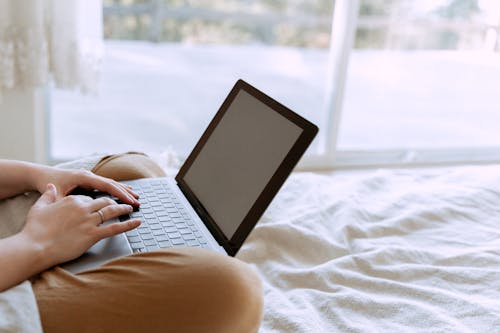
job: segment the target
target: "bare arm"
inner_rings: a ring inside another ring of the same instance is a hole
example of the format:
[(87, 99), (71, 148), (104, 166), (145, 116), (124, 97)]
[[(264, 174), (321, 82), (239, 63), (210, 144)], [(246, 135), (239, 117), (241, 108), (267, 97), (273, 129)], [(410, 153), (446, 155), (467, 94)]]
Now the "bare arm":
[(38, 166), (34, 164), (25, 162), (5, 160), (0, 160), (0, 200), (25, 192), (38, 190), (35, 187), (35, 179), (36, 175), (39, 171)]
[[(132, 205), (138, 205), (137, 196), (129, 187), (106, 178), (81, 170), (65, 170), (24, 162), (0, 160), (0, 200), (28, 191), (38, 191), (43, 194), (30, 210), (22, 231), (16, 235), (0, 240), (0, 291), (7, 289), (57, 264), (76, 258), (101, 239), (135, 228), (140, 224), (139, 219), (103, 226), (99, 210), (104, 216), (105, 221), (132, 211)], [(126, 204), (119, 204), (108, 198), (93, 199), (88, 197), (68, 195), (77, 186), (104, 191), (117, 197)], [(0, 221), (1, 224), (9, 221)]]
[(0, 240), (0, 265), (2, 272), (0, 276), (0, 292), (17, 284), (57, 264), (76, 258), (96, 242), (100, 240), (137, 227), (141, 223), (137, 219), (124, 222), (101, 226), (101, 218), (97, 211), (101, 211), (106, 220), (131, 212), (132, 206), (124, 204), (119, 204), (108, 198), (93, 199), (83, 196), (69, 196), (58, 200), (56, 187), (50, 183), (46, 190), (31, 209), (27, 217), (26, 224), (21, 232), (13, 236)]
[(111, 194), (117, 197), (123, 202), (133, 205), (138, 205), (137, 196), (131, 189), (110, 179), (98, 176), (87, 171), (81, 170), (65, 170), (37, 164), (25, 162), (0, 159), (0, 200), (25, 192), (32, 191), (38, 191), (42, 194), (45, 190), (48, 183), (53, 183), (56, 187), (59, 197), (63, 197), (67, 195), (77, 186), (100, 190)]

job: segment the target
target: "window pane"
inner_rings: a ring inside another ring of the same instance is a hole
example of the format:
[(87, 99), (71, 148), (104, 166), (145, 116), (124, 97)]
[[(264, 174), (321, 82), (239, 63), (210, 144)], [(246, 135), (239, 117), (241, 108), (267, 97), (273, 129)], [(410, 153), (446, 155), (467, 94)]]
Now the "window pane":
[(488, 147), (500, 145), (500, 111), (498, 100), (498, 89), (500, 82), (499, 34), (500, 30), (500, 3), (496, 1), (452, 0), (431, 1), (401, 0), (382, 1), (374, 0), (361, 0), (356, 34), (355, 45), (350, 57), (338, 147), (342, 150), (363, 150), (427, 148)]
[[(107, 40), (101, 88), (97, 96), (81, 96), (77, 93), (52, 90), (52, 157), (58, 159), (66, 159), (95, 152), (132, 150), (161, 151), (170, 146), (185, 156), (189, 153), (237, 79), (242, 78), (322, 127), (327, 123), (325, 88), (333, 2), (328, 0), (279, 1), (275, 0), (222, 1), (105, 1), (104, 29)], [(323, 150), (324, 137), (316, 140), (309, 153), (317, 153)]]

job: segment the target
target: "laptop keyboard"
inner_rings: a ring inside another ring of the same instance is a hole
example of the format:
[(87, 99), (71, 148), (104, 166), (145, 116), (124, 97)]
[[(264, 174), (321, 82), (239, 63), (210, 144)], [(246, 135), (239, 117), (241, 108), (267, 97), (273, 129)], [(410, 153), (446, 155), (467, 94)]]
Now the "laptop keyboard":
[(119, 218), (123, 221), (129, 218), (139, 218), (142, 222), (140, 226), (133, 230), (126, 232), (126, 236), (134, 253), (146, 252), (176, 246), (208, 247), (208, 243), (205, 237), (198, 229), (179, 200), (170, 188), (166, 180), (162, 179), (152, 179), (145, 182), (137, 182), (133, 184), (133, 190), (139, 194), (140, 209)]

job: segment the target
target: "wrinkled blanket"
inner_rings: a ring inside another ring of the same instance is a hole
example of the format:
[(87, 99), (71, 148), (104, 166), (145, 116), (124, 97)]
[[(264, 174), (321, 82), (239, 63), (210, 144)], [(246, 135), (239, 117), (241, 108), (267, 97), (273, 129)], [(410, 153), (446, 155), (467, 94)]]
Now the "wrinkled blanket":
[(476, 166), (426, 170), (371, 171), (323, 176), (311, 174), (295, 174), (289, 179), (240, 252), (237, 257), (253, 264), (263, 277), (265, 288), (265, 312), (261, 332), (500, 332), (500, 166)]
[[(476, 166), (421, 170), (371, 171), (339, 173), (328, 175), (297, 173), (290, 177), (238, 254), (239, 258), (253, 265), (260, 272), (265, 288), (265, 311), (261, 332), (500, 332), (500, 166)], [(16, 313), (18, 320), (37, 318), (36, 304), (29, 294), (15, 298), (36, 305), (32, 317), (26, 317), (26, 307)], [(5, 313), (0, 306), (0, 333), (6, 320)], [(22, 328), (15, 331), (32, 332)]]

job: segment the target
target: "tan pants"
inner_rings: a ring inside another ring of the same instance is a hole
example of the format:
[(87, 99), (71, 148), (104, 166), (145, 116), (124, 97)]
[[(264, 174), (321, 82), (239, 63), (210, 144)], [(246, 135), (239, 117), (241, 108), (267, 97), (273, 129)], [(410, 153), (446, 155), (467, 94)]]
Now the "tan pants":
[(113, 260), (98, 268), (80, 273), (75, 275), (61, 268), (57, 267), (43, 273), (33, 284), (43, 327), (45, 333), (64, 332), (134, 332), (215, 332), (220, 333), (257, 332), (260, 324), (262, 312), (262, 292), (261, 283), (255, 272), (247, 265), (236, 259), (204, 250), (191, 248), (177, 248), (173, 249), (131, 255)]
[[(258, 332), (262, 314), (262, 289), (260, 280), (255, 272), (246, 264), (236, 259), (204, 250), (189, 248), (177, 248), (167, 250), (131, 255), (111, 261), (100, 267), (76, 275), (57, 267), (43, 273), (32, 283), (36, 297), (43, 327), (45, 333), (70, 332), (106, 332), (135, 333), (172, 332), (235, 333)], [(164, 176), (164, 172), (145, 155), (133, 153), (104, 157), (92, 171), (99, 175), (120, 180)]]

